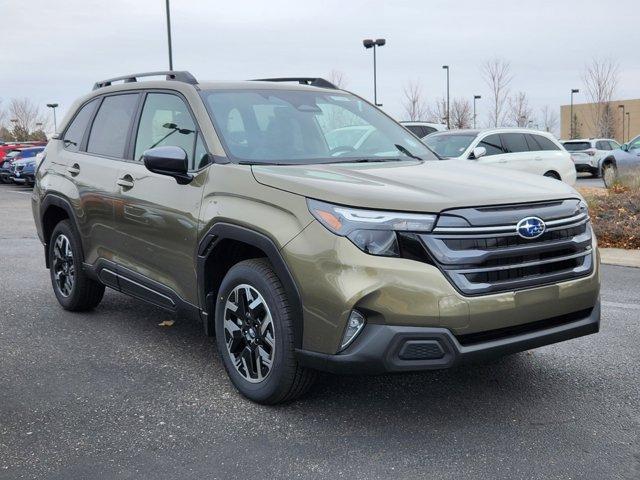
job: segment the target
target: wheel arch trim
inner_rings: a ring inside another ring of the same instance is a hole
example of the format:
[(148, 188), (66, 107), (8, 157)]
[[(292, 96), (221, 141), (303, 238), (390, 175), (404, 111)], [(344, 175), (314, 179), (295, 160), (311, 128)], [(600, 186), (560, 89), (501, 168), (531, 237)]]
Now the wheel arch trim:
[(224, 222), (220, 222), (213, 225), (202, 238), (198, 245), (196, 255), (196, 263), (198, 292), (203, 315), (203, 325), (207, 334), (213, 334), (215, 314), (215, 298), (217, 292), (207, 291), (206, 274), (206, 263), (208, 259), (215, 251), (216, 247), (224, 240), (231, 240), (243, 243), (263, 251), (273, 267), (276, 274), (282, 283), (290, 303), (293, 312), (294, 338), (294, 343), (297, 348), (302, 347), (303, 320), (303, 312), (301, 296), (298, 286), (275, 241), (265, 234), (240, 225)]
[[(49, 268), (48, 247), (48, 239), (45, 234), (45, 217), (50, 207), (56, 207), (61, 209), (64, 211), (78, 233), (79, 233), (77, 216), (70, 202), (60, 195), (53, 193), (47, 193), (42, 200), (39, 207), (40, 217), (39, 219), (41, 231), (43, 232), (43, 241), (45, 252), (45, 259), (46, 267)], [(84, 247), (82, 243), (82, 239), (80, 236), (80, 260), (84, 262)]]

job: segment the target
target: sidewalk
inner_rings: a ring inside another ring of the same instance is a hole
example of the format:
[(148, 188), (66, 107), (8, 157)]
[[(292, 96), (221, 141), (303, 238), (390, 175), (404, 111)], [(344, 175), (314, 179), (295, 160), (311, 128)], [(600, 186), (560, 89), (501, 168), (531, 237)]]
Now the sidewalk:
[(599, 248), (602, 264), (616, 265), (623, 266), (640, 268), (640, 250), (630, 250), (615, 248)]

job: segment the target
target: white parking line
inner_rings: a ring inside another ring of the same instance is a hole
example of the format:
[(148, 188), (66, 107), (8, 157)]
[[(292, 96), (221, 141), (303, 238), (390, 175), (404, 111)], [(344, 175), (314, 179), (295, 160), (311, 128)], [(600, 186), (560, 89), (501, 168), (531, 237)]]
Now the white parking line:
[(7, 190), (7, 192), (20, 194), (31, 195), (32, 192), (28, 191), (23, 191), (11, 190)]
[(627, 309), (636, 310), (640, 310), (640, 304), (634, 303), (611, 302), (607, 301), (602, 301), (602, 305), (608, 307)]

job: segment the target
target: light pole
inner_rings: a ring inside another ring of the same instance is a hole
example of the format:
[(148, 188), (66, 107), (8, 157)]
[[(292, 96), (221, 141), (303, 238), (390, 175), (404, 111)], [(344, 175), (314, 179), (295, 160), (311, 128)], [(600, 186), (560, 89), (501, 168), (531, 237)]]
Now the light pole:
[(171, 71), (173, 70), (172, 51), (171, 27), (170, 16), (170, 0), (166, 0), (166, 12), (167, 30), (168, 44), (169, 66), (169, 70)]
[(50, 107), (53, 111), (54, 123), (54, 133), (57, 133), (57, 129), (56, 110), (54, 110), (58, 107), (58, 103), (49, 103), (47, 104), (46, 104), (49, 109)]
[(446, 114), (447, 124), (447, 128), (450, 129), (450, 70), (448, 65), (443, 65), (442, 68), (446, 70), (446, 82), (447, 110)]
[(625, 141), (625, 105), (621, 104), (617, 106), (619, 107), (617, 108), (622, 109), (622, 142), (620, 143), (624, 143)]
[(473, 100), (473, 127), (475, 130), (476, 126), (476, 101), (482, 98), (481, 97), (480, 95), (474, 95)]
[(373, 71), (374, 93), (374, 104), (377, 106), (382, 106), (382, 104), (378, 104), (377, 99), (377, 76), (376, 53), (376, 47), (381, 47), (386, 44), (386, 40), (382, 38), (377, 40), (367, 39), (363, 40), (363, 46), (367, 49), (373, 48)]
[[(630, 141), (630, 112), (626, 112), (627, 122), (627, 137)], [(625, 143), (624, 141), (623, 139), (623, 143)]]
[(574, 126), (573, 105), (573, 96), (575, 93), (579, 93), (579, 89), (571, 89), (571, 97), (570, 118), (570, 139), (574, 139)]

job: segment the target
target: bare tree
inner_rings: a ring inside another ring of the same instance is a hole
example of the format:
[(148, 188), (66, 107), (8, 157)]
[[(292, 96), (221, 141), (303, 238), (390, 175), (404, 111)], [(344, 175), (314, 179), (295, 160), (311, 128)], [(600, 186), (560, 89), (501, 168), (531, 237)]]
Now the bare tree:
[(593, 105), (590, 110), (589, 118), (586, 119), (595, 135), (602, 137), (608, 137), (612, 136), (615, 129), (615, 124), (614, 115), (610, 103), (613, 98), (619, 79), (619, 68), (617, 63), (611, 59), (593, 59), (590, 64), (586, 65), (583, 77), (587, 96)]
[(533, 116), (533, 111), (529, 105), (527, 96), (525, 92), (519, 92), (508, 99), (509, 108), (507, 116), (508, 122), (513, 125), (519, 127), (527, 127)]
[(451, 104), (450, 121), (451, 129), (463, 129), (470, 128), (473, 120), (472, 107), (470, 102), (465, 99), (455, 98)]
[(482, 68), (482, 73), (485, 81), (490, 90), (490, 94), (491, 108), (489, 114), (489, 125), (494, 127), (503, 126), (505, 119), (505, 105), (507, 101), (509, 91), (508, 87), (512, 79), (510, 71), (510, 62), (499, 58), (495, 58), (485, 62)]
[[(16, 99), (11, 100), (9, 107), (9, 114), (15, 137), (18, 133), (20, 137), (24, 136), (28, 137), (30, 133), (38, 129), (42, 129), (48, 124), (48, 120), (45, 115), (41, 112), (40, 107), (35, 104), (28, 98)], [(43, 125), (35, 125), (39, 123)]]
[(402, 104), (404, 108), (407, 119), (411, 121), (417, 121), (424, 120), (427, 115), (427, 110), (422, 88), (421, 84), (417, 81), (415, 82), (409, 81), (407, 85), (403, 89), (403, 99)]
[(332, 70), (329, 74), (328, 80), (334, 85), (340, 89), (344, 89), (348, 83), (347, 78), (343, 71), (336, 70)]
[(427, 106), (426, 117), (427, 121), (433, 123), (441, 124), (446, 123), (447, 111), (447, 103), (445, 98), (438, 98), (433, 105)]
[(0, 98), (0, 128), (5, 127), (6, 127), (5, 122), (6, 124), (7, 116), (7, 111), (3, 108), (2, 104), (2, 100)]
[(546, 131), (554, 134), (558, 134), (557, 129), (559, 121), (558, 116), (555, 110), (551, 109), (549, 105), (546, 105), (541, 108), (541, 115), (540, 119), (542, 128)]

